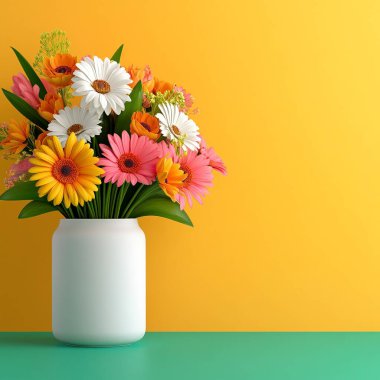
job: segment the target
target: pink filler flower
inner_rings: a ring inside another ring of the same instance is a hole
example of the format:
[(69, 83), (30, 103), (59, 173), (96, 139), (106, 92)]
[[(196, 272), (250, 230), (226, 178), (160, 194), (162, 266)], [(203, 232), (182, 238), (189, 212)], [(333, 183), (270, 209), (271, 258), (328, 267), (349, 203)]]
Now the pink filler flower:
[[(12, 92), (27, 102), (31, 106), (36, 110), (40, 105), (41, 101), (39, 97), (39, 93), (40, 89), (38, 85), (32, 86), (31, 82), (26, 78), (24, 74), (20, 73), (12, 77), (13, 81)], [(47, 92), (55, 92), (55, 90), (46, 80), (42, 79), (41, 80)]]
[(29, 158), (25, 158), (17, 162), (12, 165), (7, 173), (7, 177), (5, 183), (7, 188), (13, 187), (15, 183), (24, 177), (28, 172), (32, 165), (29, 161)]
[(135, 134), (130, 135), (124, 130), (121, 137), (116, 134), (107, 136), (111, 147), (104, 144), (100, 145), (104, 158), (100, 158), (98, 165), (103, 167), (105, 171), (105, 182), (117, 183), (119, 188), (124, 182), (128, 182), (134, 185), (138, 182), (149, 186), (156, 179), (156, 166), (158, 159), (158, 145), (146, 136), (139, 136)]

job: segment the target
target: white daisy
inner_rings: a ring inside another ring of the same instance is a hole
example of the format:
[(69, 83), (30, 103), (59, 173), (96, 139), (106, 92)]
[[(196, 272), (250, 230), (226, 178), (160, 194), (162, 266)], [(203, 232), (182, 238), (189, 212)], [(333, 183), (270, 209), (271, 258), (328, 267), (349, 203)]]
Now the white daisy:
[(165, 103), (158, 106), (161, 112), (155, 115), (159, 120), (160, 124), (160, 128), (163, 136), (167, 137), (170, 141), (177, 142), (182, 147), (184, 151), (190, 150), (195, 151), (199, 149), (200, 144), (199, 129), (195, 122), (188, 117), (185, 113), (179, 111), (178, 106), (170, 103)]
[(58, 114), (55, 114), (53, 120), (48, 124), (49, 136), (57, 136), (63, 146), (65, 145), (67, 139), (71, 132), (75, 133), (78, 139), (83, 139), (90, 142), (92, 137), (101, 133), (102, 128), (99, 124), (101, 123), (98, 113), (94, 110), (90, 110), (86, 108), (78, 107), (66, 107), (62, 110), (60, 110)]
[(108, 116), (113, 110), (118, 116), (122, 110), (124, 110), (126, 101), (131, 101), (129, 95), (132, 89), (128, 84), (132, 82), (130, 76), (120, 64), (107, 58), (104, 61), (95, 56), (93, 60), (86, 56), (81, 62), (77, 63), (78, 70), (73, 73), (72, 86), (74, 90), (73, 95), (78, 96), (83, 96), (82, 103), (82, 107), (89, 104), (95, 108), (100, 113), (104, 111)]

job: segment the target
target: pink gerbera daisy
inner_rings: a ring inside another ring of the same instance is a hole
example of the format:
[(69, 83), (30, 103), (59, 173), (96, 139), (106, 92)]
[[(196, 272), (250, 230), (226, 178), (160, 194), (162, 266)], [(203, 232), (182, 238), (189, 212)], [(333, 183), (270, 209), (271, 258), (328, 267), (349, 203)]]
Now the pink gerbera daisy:
[(162, 142), (157, 143), (158, 149), (158, 154), (159, 158), (168, 157), (172, 158), (173, 160), (173, 162), (178, 162), (178, 157), (175, 150), (175, 147), (171, 144), (164, 141), (160, 141)]
[(218, 171), (224, 175), (227, 175), (227, 171), (226, 167), (221, 158), (215, 151), (213, 147), (207, 147), (205, 140), (202, 137), (200, 145), (200, 151), (199, 149), (200, 154), (204, 156), (209, 161), (209, 165), (215, 170)]
[(178, 155), (175, 150), (174, 146), (163, 141), (158, 144), (159, 158), (168, 157), (172, 159), (174, 163), (180, 163), (180, 168), (187, 176), (182, 187), (176, 197), (177, 202), (180, 204), (180, 208), (184, 209), (187, 200), (188, 203), (191, 207), (193, 203), (192, 198), (195, 198), (199, 203), (203, 203), (201, 197), (207, 195), (207, 187), (212, 186), (212, 169), (209, 163), (209, 159), (204, 156), (193, 151), (189, 151), (188, 153), (182, 152)]
[(124, 130), (121, 137), (116, 134), (112, 135), (108, 135), (110, 146), (100, 144), (104, 158), (100, 158), (98, 165), (103, 167), (105, 171), (105, 182), (109, 182), (116, 183), (119, 188), (125, 181), (134, 185), (138, 182), (148, 186), (156, 179), (156, 166), (159, 154), (157, 144), (147, 137), (134, 134), (130, 135)]
[(206, 158), (202, 155), (198, 155), (197, 152), (191, 151), (179, 158), (180, 168), (187, 176), (184, 182), (184, 184), (176, 198), (180, 205), (181, 210), (185, 208), (186, 199), (191, 208), (192, 204), (192, 198), (196, 199), (199, 203), (203, 203), (201, 197), (207, 195), (207, 187), (212, 186), (212, 170)]

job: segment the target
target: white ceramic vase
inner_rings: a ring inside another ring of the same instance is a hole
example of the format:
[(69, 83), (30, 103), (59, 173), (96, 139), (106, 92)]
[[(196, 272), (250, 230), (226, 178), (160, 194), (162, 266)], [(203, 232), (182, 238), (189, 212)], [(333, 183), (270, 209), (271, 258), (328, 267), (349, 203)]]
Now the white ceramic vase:
[(144, 336), (146, 325), (146, 289), (145, 236), (136, 219), (62, 219), (53, 237), (52, 282), (52, 318), (53, 334), (58, 340), (75, 345), (98, 346), (121, 345), (136, 342)]

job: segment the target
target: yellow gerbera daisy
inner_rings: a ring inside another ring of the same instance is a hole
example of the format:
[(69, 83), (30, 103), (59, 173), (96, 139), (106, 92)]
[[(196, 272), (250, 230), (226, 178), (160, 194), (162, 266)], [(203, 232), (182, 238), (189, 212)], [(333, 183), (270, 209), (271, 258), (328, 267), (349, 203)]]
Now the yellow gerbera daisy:
[(38, 193), (40, 197), (47, 195), (48, 201), (53, 201), (54, 206), (63, 203), (67, 209), (72, 203), (74, 206), (83, 205), (85, 201), (90, 201), (95, 198), (95, 193), (98, 189), (97, 187), (102, 181), (97, 177), (105, 172), (95, 164), (100, 160), (94, 156), (94, 151), (90, 147), (83, 139), (78, 141), (74, 131), (69, 137), (63, 149), (58, 138), (54, 136), (47, 138), (41, 146), (34, 150), (34, 157), (30, 159), (30, 163), (34, 166), (28, 171), (32, 174), (31, 180), (36, 180), (36, 186), (39, 188)]
[(187, 175), (184, 171), (180, 169), (180, 163), (174, 163), (172, 159), (168, 157), (162, 157), (158, 162), (156, 167), (157, 171), (157, 177), (159, 185), (166, 195), (170, 197), (174, 203), (176, 200), (176, 196), (180, 191), (183, 186), (184, 181), (187, 177)]

